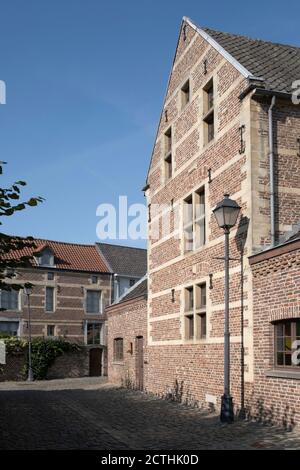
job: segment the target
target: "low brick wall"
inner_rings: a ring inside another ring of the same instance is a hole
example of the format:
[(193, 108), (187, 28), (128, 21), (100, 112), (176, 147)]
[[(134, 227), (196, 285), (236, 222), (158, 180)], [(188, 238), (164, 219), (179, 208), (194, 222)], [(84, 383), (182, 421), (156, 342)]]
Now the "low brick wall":
[[(86, 348), (76, 352), (65, 353), (61, 356), (57, 357), (54, 363), (50, 367), (47, 374), (47, 379), (74, 378), (88, 376), (89, 374), (89, 352)], [(7, 354), (5, 365), (0, 365), (0, 382), (9, 381), (21, 381), (25, 379), (24, 372), (26, 361), (27, 352), (18, 352), (20, 353)]]
[(89, 376), (89, 352), (86, 348), (78, 352), (65, 353), (61, 356), (57, 357), (55, 361), (50, 367), (47, 374), (47, 379), (73, 378)]
[(24, 373), (26, 361), (26, 355), (22, 352), (17, 353), (9, 354), (6, 357), (6, 365), (0, 365), (0, 382), (9, 381), (20, 381), (24, 380)]

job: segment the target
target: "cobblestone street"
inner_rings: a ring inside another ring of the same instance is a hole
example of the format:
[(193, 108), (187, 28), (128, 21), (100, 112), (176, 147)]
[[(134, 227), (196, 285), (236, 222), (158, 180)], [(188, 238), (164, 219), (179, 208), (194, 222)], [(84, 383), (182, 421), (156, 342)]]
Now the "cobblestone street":
[(300, 433), (295, 431), (289, 432), (282, 431), (275, 427), (268, 427), (255, 423), (237, 422), (232, 425), (221, 425), (217, 417), (173, 403), (166, 402), (143, 394), (113, 387), (97, 378), (40, 382), (32, 384), (22, 383), (0, 383), (1, 416), (0, 421), (0, 448), (12, 450), (65, 449), (88, 449), (111, 450), (134, 449), (177, 450), (226, 449), (300, 449)]

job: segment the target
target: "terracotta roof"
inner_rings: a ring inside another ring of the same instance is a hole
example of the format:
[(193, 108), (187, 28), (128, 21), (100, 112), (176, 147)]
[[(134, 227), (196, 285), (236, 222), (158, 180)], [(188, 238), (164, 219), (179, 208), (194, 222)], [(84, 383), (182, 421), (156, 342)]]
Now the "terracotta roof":
[[(37, 248), (27, 247), (22, 250), (16, 251), (9, 256), (13, 259), (17, 259), (22, 256), (31, 256), (36, 253), (39, 253), (48, 246), (53, 252), (54, 256), (54, 267), (59, 269), (92, 272), (111, 272), (105, 261), (97, 249), (95, 245), (88, 245), (40, 239), (34, 239), (34, 242)], [(32, 264), (35, 266), (39, 266), (34, 258)]]
[(107, 264), (110, 266), (112, 272), (116, 274), (141, 278), (146, 274), (147, 270), (147, 250), (145, 249), (125, 246), (117, 245), (106, 243), (96, 243)]

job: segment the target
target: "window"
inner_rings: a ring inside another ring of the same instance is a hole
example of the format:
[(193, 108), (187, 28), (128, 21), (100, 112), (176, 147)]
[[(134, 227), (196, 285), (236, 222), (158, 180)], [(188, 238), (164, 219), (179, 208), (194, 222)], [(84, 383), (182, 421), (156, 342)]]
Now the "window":
[(183, 211), (184, 250), (185, 252), (194, 250), (204, 245), (205, 243), (205, 191), (203, 187), (198, 191), (197, 191), (184, 200)]
[(294, 363), (293, 358), (293, 354), (298, 348), (296, 341), (300, 341), (300, 319), (298, 320), (288, 320), (275, 324), (275, 365), (278, 367), (299, 367), (300, 364)]
[(165, 181), (169, 180), (172, 176), (172, 170), (173, 172), (172, 165), (172, 133), (171, 126), (165, 134), (165, 150), (164, 165), (164, 169)]
[(129, 283), (130, 287), (135, 286), (133, 285), (137, 282), (136, 281), (135, 279), (130, 279)]
[(185, 309), (185, 337), (187, 340), (200, 339), (206, 339), (206, 284), (200, 284), (198, 285), (185, 288), (184, 311)]
[(87, 344), (90, 345), (94, 345), (98, 344), (98, 346), (101, 342), (101, 329), (102, 325), (99, 323), (87, 323)]
[(54, 288), (52, 287), (47, 286), (46, 289), (45, 309), (48, 312), (53, 312), (54, 310)]
[(19, 327), (19, 322), (15, 322), (1, 321), (0, 324), (0, 335), (2, 334), (6, 336), (16, 336), (18, 335)]
[(182, 109), (189, 103), (190, 99), (190, 84), (189, 80), (188, 80), (181, 89), (181, 107)]
[(52, 272), (48, 272), (47, 275), (47, 279), (50, 280), (54, 280), (54, 273)]
[(203, 110), (204, 118), (203, 116), (204, 126), (204, 144), (208, 143), (214, 139), (214, 91), (213, 80), (211, 79), (208, 83), (203, 90), (204, 95), (203, 98)]
[(92, 290), (87, 290), (86, 295), (86, 312), (88, 313), (99, 314), (100, 312), (100, 307), (101, 293), (100, 291)]
[(195, 290), (195, 294), (196, 310), (195, 308), (196, 316), (196, 335), (198, 339), (202, 339), (206, 338), (206, 284), (201, 284), (196, 286)]
[(47, 325), (47, 336), (50, 337), (54, 337), (55, 335), (55, 325)]
[(49, 249), (45, 249), (37, 258), (38, 264), (41, 266), (54, 266), (54, 257), (52, 251)]
[(184, 251), (192, 251), (193, 249), (193, 197), (191, 194), (184, 202), (184, 212), (183, 216), (184, 230)]
[(91, 279), (92, 284), (97, 284), (98, 281), (98, 277), (95, 275), (93, 275), (92, 274)]
[(114, 341), (114, 350), (113, 348), (114, 356), (114, 360), (117, 361), (123, 361), (123, 356), (124, 358), (123, 351), (123, 338), (115, 338)]
[(0, 290), (0, 308), (6, 310), (19, 310), (19, 291), (13, 290)]
[(185, 310), (188, 311), (193, 311), (194, 305), (194, 290), (193, 286), (185, 289)]

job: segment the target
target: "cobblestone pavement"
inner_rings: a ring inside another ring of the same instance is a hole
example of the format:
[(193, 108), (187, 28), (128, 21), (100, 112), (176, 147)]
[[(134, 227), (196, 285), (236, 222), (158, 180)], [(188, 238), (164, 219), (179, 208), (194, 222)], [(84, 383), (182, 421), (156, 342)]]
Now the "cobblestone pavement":
[(261, 425), (256, 423), (238, 421), (231, 425), (222, 425), (216, 416), (158, 399), (138, 392), (128, 391), (114, 387), (97, 378), (62, 380), (33, 383), (12, 383), (0, 384), (0, 449), (20, 450), (25, 449), (90, 449), (113, 450), (131, 449), (178, 450), (223, 449), (300, 449), (300, 431), (283, 431), (275, 427)]

